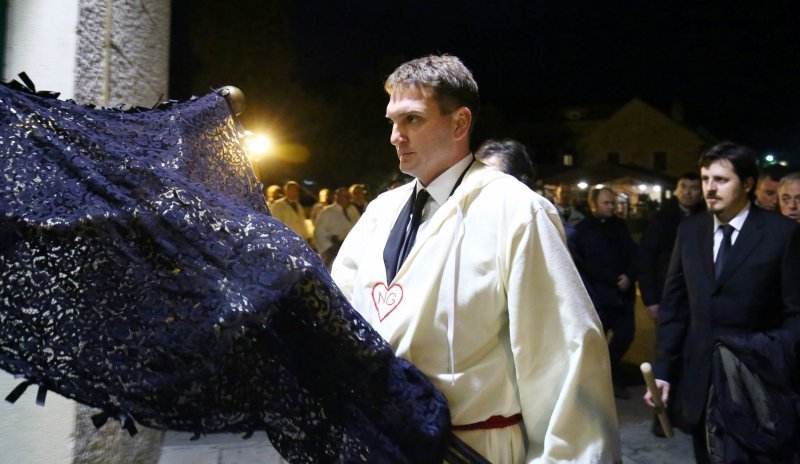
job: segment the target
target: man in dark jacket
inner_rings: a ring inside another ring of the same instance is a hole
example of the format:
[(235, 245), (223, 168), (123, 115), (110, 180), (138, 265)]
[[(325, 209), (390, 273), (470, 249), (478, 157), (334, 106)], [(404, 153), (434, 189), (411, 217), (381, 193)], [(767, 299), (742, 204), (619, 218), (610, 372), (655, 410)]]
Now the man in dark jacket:
[(664, 205), (650, 220), (640, 242), (639, 288), (646, 309), (652, 318), (656, 319), (672, 250), (679, 225), (684, 218), (705, 210), (705, 206), (702, 200), (700, 177), (696, 172), (688, 172), (681, 175), (676, 185), (672, 199), (665, 201)]
[[(728, 141), (709, 148), (700, 158), (701, 182), (709, 212), (693, 216), (680, 224), (658, 316), (656, 361), (654, 372), (662, 400), (668, 403), (672, 383), (676, 381), (676, 372), (682, 372), (679, 401), (684, 418), (691, 426), (697, 463), (709, 462), (705, 416), (711, 376), (712, 355), (716, 341), (727, 335), (741, 335), (780, 328), (785, 329), (793, 342), (797, 343), (800, 326), (800, 225), (780, 215), (763, 210), (751, 203), (755, 181), (758, 175), (755, 152), (747, 148)], [(644, 400), (653, 407), (652, 397), (648, 391)]]
[[(687, 172), (679, 177), (672, 198), (664, 202), (663, 206), (650, 220), (640, 242), (639, 288), (645, 308), (651, 317), (656, 320), (672, 251), (680, 223), (690, 216), (705, 210), (701, 189), (699, 173)], [(670, 404), (669, 410), (672, 423), (679, 426), (683, 424), (674, 399), (678, 389), (673, 389), (673, 400)], [(658, 436), (664, 436), (657, 417), (654, 417), (652, 431)]]
[(609, 350), (615, 397), (629, 399), (629, 395), (619, 381), (619, 366), (621, 359), (630, 346), (635, 332), (634, 312), (637, 248), (625, 223), (614, 215), (616, 194), (609, 188), (604, 187), (591, 190), (588, 198), (592, 214), (578, 223), (569, 241), (569, 249), (600, 318), (609, 341)]

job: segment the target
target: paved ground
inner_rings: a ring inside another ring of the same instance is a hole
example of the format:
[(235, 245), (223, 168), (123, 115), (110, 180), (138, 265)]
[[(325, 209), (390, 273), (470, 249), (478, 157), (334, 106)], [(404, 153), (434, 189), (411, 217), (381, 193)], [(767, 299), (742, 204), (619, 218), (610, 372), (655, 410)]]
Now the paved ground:
[(623, 360), (625, 377), (631, 399), (627, 400), (617, 400), (617, 408), (620, 424), (623, 462), (627, 464), (665, 464), (694, 463), (691, 437), (677, 429), (674, 430), (675, 435), (672, 439), (658, 438), (651, 433), (652, 419), (651, 410), (644, 404), (642, 399), (645, 389), (639, 369), (641, 362), (652, 362), (654, 355), (655, 331), (654, 323), (646, 314), (641, 304), (641, 300), (637, 298), (636, 319), (637, 330), (633, 345)]

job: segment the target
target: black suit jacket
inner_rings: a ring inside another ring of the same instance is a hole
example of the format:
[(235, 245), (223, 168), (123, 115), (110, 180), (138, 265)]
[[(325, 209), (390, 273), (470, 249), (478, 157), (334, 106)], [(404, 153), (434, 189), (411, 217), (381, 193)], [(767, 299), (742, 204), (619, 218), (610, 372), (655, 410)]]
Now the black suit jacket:
[[(665, 202), (662, 208), (650, 220), (640, 240), (639, 253), (639, 270), (638, 275), (640, 292), (645, 305), (659, 304), (662, 296), (672, 252), (680, 223), (689, 216), (679, 206), (678, 202), (674, 197)], [(690, 213), (692, 215), (705, 211), (705, 204), (701, 202), (694, 207)]]
[(697, 423), (705, 407), (709, 385), (713, 347), (718, 337), (729, 334), (744, 334), (779, 327), (789, 328), (795, 339), (800, 339), (800, 224), (751, 204), (751, 209), (731, 250), (718, 281), (714, 278), (713, 257), (713, 218), (711, 213), (698, 214), (683, 221), (679, 229), (662, 298), (657, 329), (656, 378), (672, 382), (683, 365), (680, 400), (684, 415), (690, 424)]

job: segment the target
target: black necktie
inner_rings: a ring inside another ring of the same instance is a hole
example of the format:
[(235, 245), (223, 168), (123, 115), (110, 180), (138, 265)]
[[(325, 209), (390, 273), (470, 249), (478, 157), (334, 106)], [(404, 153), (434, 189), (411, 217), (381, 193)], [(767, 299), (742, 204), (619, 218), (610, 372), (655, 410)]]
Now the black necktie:
[(397, 219), (387, 241), (384, 251), (384, 260), (388, 282), (392, 281), (408, 254), (414, 243), (417, 231), (421, 222), (422, 212), (427, 201), (430, 196), (426, 190), (421, 190), (417, 193), (413, 192)]
[(718, 280), (726, 260), (726, 256), (729, 252), (732, 245), (732, 235), (735, 228), (729, 224), (725, 224), (720, 227), (722, 229), (723, 235), (722, 241), (719, 248), (715, 262), (715, 276)]

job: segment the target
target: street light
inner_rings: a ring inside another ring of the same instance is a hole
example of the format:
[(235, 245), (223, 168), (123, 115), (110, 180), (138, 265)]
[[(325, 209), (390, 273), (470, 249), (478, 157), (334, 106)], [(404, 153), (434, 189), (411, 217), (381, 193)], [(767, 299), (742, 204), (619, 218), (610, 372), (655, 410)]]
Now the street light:
[(257, 134), (247, 130), (244, 133), (243, 139), (245, 150), (251, 161), (257, 161), (269, 151), (271, 144), (270, 140), (264, 134)]
[(577, 183), (577, 185), (579, 189), (584, 190), (588, 187), (588, 183), (584, 181), (581, 181)]

